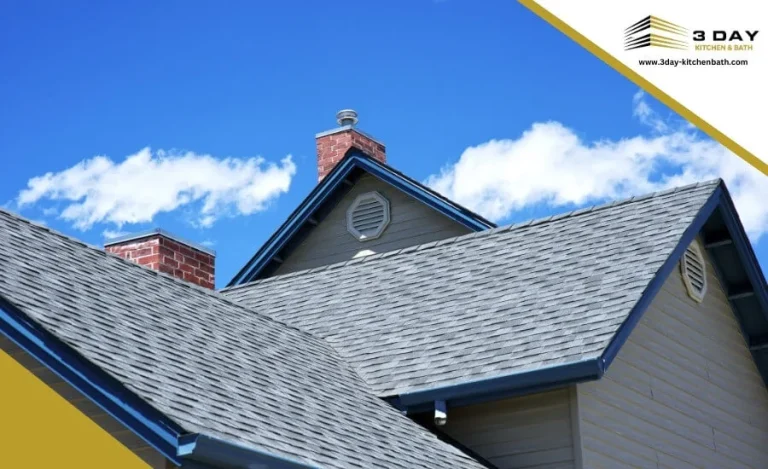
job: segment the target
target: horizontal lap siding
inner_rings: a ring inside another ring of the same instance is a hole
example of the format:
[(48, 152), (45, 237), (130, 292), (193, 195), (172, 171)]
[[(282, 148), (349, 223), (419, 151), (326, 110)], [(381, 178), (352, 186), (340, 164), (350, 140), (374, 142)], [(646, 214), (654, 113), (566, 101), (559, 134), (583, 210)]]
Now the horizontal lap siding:
[(708, 264), (708, 291), (701, 305), (688, 297), (679, 270), (675, 269), (633, 332), (602, 380), (578, 385), (579, 418), (585, 468), (768, 468), (768, 394), (712, 267)]
[(172, 466), (166, 466), (166, 459), (161, 454), (108, 414), (86, 397), (28, 354), (0, 334), (0, 348), (70, 403), (143, 460), (153, 469), (165, 469)]
[(489, 461), (501, 469), (574, 469), (574, 458), (569, 389), (563, 389), (534, 395), (452, 409), (448, 410), (448, 422), (444, 429), (451, 437)]
[[(364, 175), (332, 211), (284, 261), (275, 274), (277, 275), (350, 260), (361, 251), (368, 250), (378, 253), (390, 251), (470, 233), (469, 229), (389, 185), (369, 175)], [(391, 222), (380, 238), (361, 243), (346, 230), (346, 211), (357, 196), (370, 191), (377, 191), (390, 201)]]

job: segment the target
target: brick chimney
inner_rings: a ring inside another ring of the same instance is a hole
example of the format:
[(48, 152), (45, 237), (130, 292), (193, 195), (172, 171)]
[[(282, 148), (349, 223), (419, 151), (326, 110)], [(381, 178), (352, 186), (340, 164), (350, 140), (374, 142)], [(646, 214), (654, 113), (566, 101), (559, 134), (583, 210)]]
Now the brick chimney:
[(161, 229), (155, 229), (151, 231), (117, 238), (105, 243), (106, 251), (158, 271), (163, 272), (203, 287), (214, 289), (214, 278), (215, 252), (204, 247), (184, 240)]
[(318, 182), (322, 180), (344, 156), (350, 148), (354, 147), (381, 162), (386, 163), (385, 145), (355, 128), (358, 121), (357, 112), (350, 109), (338, 111), (336, 116), (339, 127), (317, 134), (316, 140), (318, 163)]

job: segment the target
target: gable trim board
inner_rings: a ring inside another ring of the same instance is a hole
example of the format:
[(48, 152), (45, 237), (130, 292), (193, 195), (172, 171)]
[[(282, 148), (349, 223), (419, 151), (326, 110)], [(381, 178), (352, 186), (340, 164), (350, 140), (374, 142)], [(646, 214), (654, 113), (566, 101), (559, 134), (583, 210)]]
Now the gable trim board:
[(316, 469), (310, 466), (294, 462), (282, 457), (253, 450), (198, 434), (185, 434), (183, 429), (141, 399), (116, 380), (83, 357), (0, 296), (0, 331), (19, 347), (52, 371), (68, 384), (77, 390), (163, 455), (175, 465), (181, 466), (185, 459), (214, 464), (240, 464), (236, 467), (248, 467), (254, 463), (276, 469)]
[[(768, 285), (744, 230), (730, 196), (725, 196), (722, 201), (726, 208), (723, 212), (724, 221), (733, 241), (729, 244), (734, 246), (744, 268), (751, 287), (751, 293), (755, 296), (766, 319), (768, 319)], [(739, 305), (743, 304), (739, 300), (748, 299), (750, 295), (745, 296), (745, 291), (734, 291), (733, 285), (723, 284), (728, 289), (728, 302), (741, 319), (744, 313)], [(761, 335), (757, 341), (751, 340), (745, 331), (745, 337), (751, 352), (764, 352), (763, 359), (768, 361), (768, 352), (765, 352), (768, 345), (768, 334)], [(713, 258), (719, 249), (729, 245), (716, 245), (712, 244), (708, 251)], [(719, 281), (723, 282), (722, 273), (717, 262), (714, 262)], [(768, 375), (761, 369), (764, 379), (768, 386)], [(727, 188), (724, 193), (727, 195)]]
[[(715, 214), (719, 213), (738, 256), (728, 261), (735, 261), (744, 267), (753, 292), (758, 299), (760, 308), (746, 309), (740, 306), (738, 300), (744, 298), (729, 295), (729, 302), (737, 316), (742, 327), (742, 332), (764, 380), (768, 386), (768, 350), (765, 346), (768, 335), (760, 334), (756, 335), (745, 327), (745, 318), (750, 317), (752, 323), (758, 324), (761, 330), (768, 331), (768, 293), (766, 283), (726, 188), (721, 181), (684, 232), (672, 253), (661, 266), (599, 358), (536, 369), (514, 374), (461, 383), (401, 394), (388, 398), (389, 402), (406, 413), (421, 412), (433, 405), (436, 400), (447, 401), (449, 408), (541, 391), (561, 386), (600, 379), (606, 371), (654, 298), (670, 274), (677, 266), (686, 249), (705, 228)], [(731, 288), (716, 268), (719, 281), (727, 288)], [(713, 263), (717, 266), (717, 260), (713, 255)]]
[(363, 171), (392, 186), (451, 219), (474, 231), (480, 231), (497, 226), (477, 214), (449, 200), (420, 183), (392, 168), (370, 157), (352, 147), (337, 165), (313, 190), (309, 195), (236, 275), (232, 279), (226, 287), (240, 285), (261, 278), (269, 264), (281, 262), (280, 254), (290, 241), (297, 237), (305, 226), (316, 226), (322, 219), (321, 208), (329, 205), (333, 206), (350, 190), (353, 183), (350, 179), (356, 171)]

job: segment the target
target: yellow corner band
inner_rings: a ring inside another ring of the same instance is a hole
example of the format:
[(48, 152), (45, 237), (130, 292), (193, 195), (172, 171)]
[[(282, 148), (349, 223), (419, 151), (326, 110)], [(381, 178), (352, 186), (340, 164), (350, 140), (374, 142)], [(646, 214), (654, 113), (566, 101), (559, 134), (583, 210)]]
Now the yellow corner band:
[(711, 125), (654, 85), (571, 27), (556, 16), (533, 0), (519, 0), (522, 5), (529, 9), (571, 39), (599, 58), (642, 89), (689, 121), (722, 145), (764, 174), (768, 176), (768, 163), (761, 160), (720, 131)]

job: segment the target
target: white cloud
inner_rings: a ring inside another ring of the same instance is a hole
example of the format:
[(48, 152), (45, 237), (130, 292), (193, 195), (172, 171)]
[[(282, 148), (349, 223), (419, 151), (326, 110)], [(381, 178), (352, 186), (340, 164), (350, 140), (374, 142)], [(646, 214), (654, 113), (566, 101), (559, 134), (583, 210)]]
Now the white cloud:
[(642, 90), (638, 90), (633, 97), (633, 116), (637, 118), (642, 123), (652, 128), (659, 133), (667, 132), (669, 129), (665, 122), (661, 119), (648, 103), (645, 98), (645, 94)]
[(200, 243), (203, 246), (210, 248), (214, 247), (216, 243), (212, 240), (205, 240)]
[(443, 168), (441, 172), (428, 178), (427, 184), (448, 197), (496, 221), (509, 217), (514, 211), (540, 204), (555, 207), (593, 203), (640, 194), (718, 177), (725, 180), (747, 231), (755, 241), (768, 231), (768, 187), (766, 176), (714, 141), (701, 135), (689, 125), (680, 121), (674, 128), (663, 121), (647, 102), (644, 94), (640, 93), (633, 98), (635, 116), (654, 131), (652, 135), (641, 135), (617, 140), (583, 141), (575, 131), (556, 121), (535, 123), (518, 138), (494, 140), (466, 149), (457, 161)]
[(129, 233), (125, 231), (115, 230), (111, 230), (107, 229), (102, 232), (103, 237), (107, 239), (111, 239), (118, 238), (124, 236), (128, 234)]
[(183, 206), (192, 206), (196, 212), (196, 223), (204, 227), (210, 226), (218, 219), (227, 214), (251, 214), (265, 209), (272, 200), (289, 189), (296, 168), (289, 154), (278, 163), (268, 163), (261, 157), (244, 159), (232, 158), (221, 159), (191, 152), (179, 153), (160, 150), (153, 152), (147, 147), (117, 163), (105, 156), (95, 156), (58, 173), (50, 173), (30, 179), (27, 187), (18, 194), (17, 203), (21, 207), (46, 199), (66, 202), (58, 217), (71, 222), (78, 229), (88, 229), (97, 223), (112, 223), (119, 228), (125, 224), (151, 221), (156, 214), (171, 211)]

